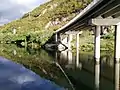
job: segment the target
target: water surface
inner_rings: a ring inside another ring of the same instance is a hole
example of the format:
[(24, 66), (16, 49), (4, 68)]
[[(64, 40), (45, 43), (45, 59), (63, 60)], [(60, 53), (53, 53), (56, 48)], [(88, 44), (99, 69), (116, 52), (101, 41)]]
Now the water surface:
[(76, 90), (119, 90), (119, 63), (114, 63), (113, 54), (108, 52), (102, 53), (101, 58), (101, 62), (100, 64), (96, 64), (93, 57), (93, 53), (80, 52), (80, 54), (74, 54), (70, 51), (54, 52), (56, 51), (48, 52), (42, 49), (39, 50), (27, 48), (22, 48), (18, 47), (15, 45), (5, 45), (1, 44), (0, 47), (0, 56), (2, 56), (17, 63), (19, 63), (23, 65), (30, 70), (31, 70), (37, 74), (41, 77), (45, 79), (49, 80), (53, 82), (60, 87), (64, 87), (66, 89), (71, 90), (75, 89)]

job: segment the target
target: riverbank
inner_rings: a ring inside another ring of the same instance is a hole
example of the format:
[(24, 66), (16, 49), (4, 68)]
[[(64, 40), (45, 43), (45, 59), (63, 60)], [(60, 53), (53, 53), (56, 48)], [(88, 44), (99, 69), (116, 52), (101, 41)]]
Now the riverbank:
[[(46, 31), (42, 32), (30, 32), (30, 34), (25, 35), (24, 33), (23, 35), (21, 34), (22, 35), (17, 34), (13, 35), (15, 34), (10, 34), (9, 32), (9, 35), (3, 34), (0, 35), (0, 43), (5, 43), (9, 44), (13, 43), (22, 47), (28, 47), (38, 49), (42, 48), (40, 47), (42, 46), (46, 43), (45, 41), (49, 40), (49, 39), (52, 35), (53, 32), (51, 31), (47, 32), (48, 33), (50, 33), (46, 35), (46, 32)], [(86, 31), (82, 31), (84, 32), (80, 35), (80, 51), (90, 52), (94, 51), (94, 36), (91, 31), (87, 30)], [(114, 37), (113, 33), (109, 33), (105, 35), (101, 35), (101, 45), (100, 47), (101, 51), (106, 51), (113, 52), (114, 48)], [(73, 38), (72, 45), (72, 49), (74, 53), (76, 51), (75, 47), (76, 48), (75, 42), (76, 38)]]

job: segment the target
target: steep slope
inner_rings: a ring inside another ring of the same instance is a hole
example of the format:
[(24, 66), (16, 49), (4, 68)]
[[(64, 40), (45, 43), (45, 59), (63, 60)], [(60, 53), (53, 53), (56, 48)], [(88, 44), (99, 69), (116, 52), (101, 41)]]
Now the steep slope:
[(39, 43), (41, 45), (42, 45), (52, 36), (53, 32), (54, 31), (58, 29), (58, 28), (62, 26), (69, 21), (74, 17), (84, 8), (92, 1), (90, 0), (52, 0), (48, 2), (42, 5), (41, 5), (35, 9), (31, 12), (27, 13), (21, 18), (18, 20), (12, 21), (12, 22), (1, 27), (0, 28), (0, 41), (3, 42), (20, 41), (21, 41), (20, 44), (22, 41), (26, 41), (30, 43), (32, 43), (30, 42)]

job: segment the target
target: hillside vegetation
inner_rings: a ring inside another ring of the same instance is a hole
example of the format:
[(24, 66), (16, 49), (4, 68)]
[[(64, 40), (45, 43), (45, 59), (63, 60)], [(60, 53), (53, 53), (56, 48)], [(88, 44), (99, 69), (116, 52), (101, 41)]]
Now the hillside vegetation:
[(52, 0), (36, 8), (31, 12), (27, 13), (21, 18), (5, 25), (1, 27), (0, 28), (0, 42), (3, 43), (9, 43), (13, 42), (18, 43), (24, 43), (22, 42), (27, 41), (29, 43), (38, 43), (40, 46), (44, 44), (53, 34), (53, 32), (62, 26), (69, 21), (74, 17), (92, 1), (93, 0)]

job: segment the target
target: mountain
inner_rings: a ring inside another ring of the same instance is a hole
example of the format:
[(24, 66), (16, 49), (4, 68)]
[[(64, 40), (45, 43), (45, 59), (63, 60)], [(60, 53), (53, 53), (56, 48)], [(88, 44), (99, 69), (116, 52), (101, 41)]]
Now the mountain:
[(42, 45), (52, 36), (53, 32), (68, 22), (73, 18), (79, 13), (81, 12), (81, 10), (85, 8), (92, 0), (50, 0), (50, 1), (44, 4), (43, 4), (36, 8), (32, 11), (27, 13), (21, 18), (17, 20), (13, 21), (12, 22), (0, 27), (0, 39), (1, 43), (6, 43), (17, 42), (21, 43), (25, 41), (27, 41), (29, 43), (40, 43), (38, 44)]

